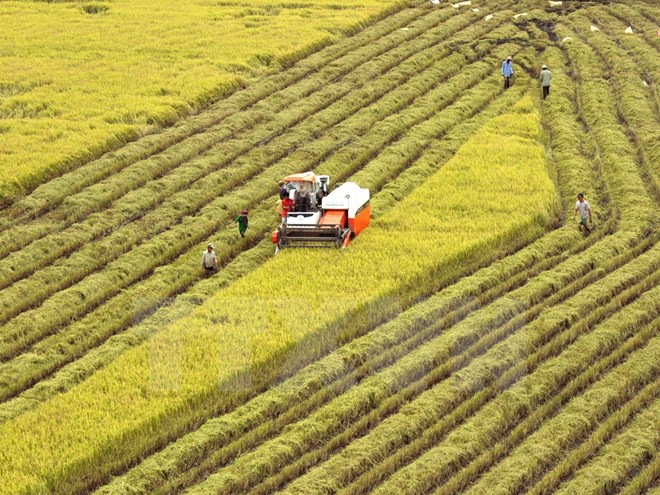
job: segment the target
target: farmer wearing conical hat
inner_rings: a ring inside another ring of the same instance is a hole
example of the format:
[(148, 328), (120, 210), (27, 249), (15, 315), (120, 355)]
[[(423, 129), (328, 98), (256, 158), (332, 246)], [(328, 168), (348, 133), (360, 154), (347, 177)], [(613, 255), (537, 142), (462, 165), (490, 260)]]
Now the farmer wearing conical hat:
[(235, 218), (234, 222), (238, 223), (238, 229), (241, 237), (245, 237), (245, 233), (248, 227), (248, 210), (242, 210), (239, 215)]
[(546, 64), (543, 64), (541, 72), (539, 78), (542, 88), (542, 99), (546, 99), (550, 92), (550, 84), (552, 75)]

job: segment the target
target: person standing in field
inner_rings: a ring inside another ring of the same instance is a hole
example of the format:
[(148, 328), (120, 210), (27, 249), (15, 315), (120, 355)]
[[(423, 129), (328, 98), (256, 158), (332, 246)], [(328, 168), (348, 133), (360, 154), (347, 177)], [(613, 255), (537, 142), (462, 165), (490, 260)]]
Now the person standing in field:
[(577, 201), (575, 205), (574, 214), (574, 220), (579, 211), (580, 217), (579, 230), (585, 229), (588, 234), (591, 233), (591, 228), (589, 227), (587, 221), (592, 224), (592, 215), (590, 207), (588, 203), (584, 198), (583, 192), (577, 195)]
[(547, 65), (543, 65), (539, 78), (541, 84), (542, 90), (542, 99), (546, 99), (550, 92), (550, 86), (552, 74), (548, 68)]
[(211, 275), (217, 268), (217, 258), (213, 248), (213, 244), (209, 243), (207, 246), (207, 250), (203, 252), (201, 263), (203, 269), (204, 269), (207, 276)]
[(238, 224), (238, 229), (241, 237), (245, 237), (245, 233), (248, 227), (248, 210), (242, 210), (239, 215), (235, 218), (234, 222)]
[(508, 56), (502, 63), (501, 68), (501, 73), (504, 79), (504, 89), (509, 88), (511, 84), (511, 78), (513, 75), (512, 61), (512, 57)]

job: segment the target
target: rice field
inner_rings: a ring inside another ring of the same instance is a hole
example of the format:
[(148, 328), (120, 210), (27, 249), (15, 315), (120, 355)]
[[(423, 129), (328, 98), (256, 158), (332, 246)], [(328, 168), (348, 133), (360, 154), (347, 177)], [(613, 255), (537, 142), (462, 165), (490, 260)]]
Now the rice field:
[[(54, 171), (54, 176), (0, 211), (0, 494), (363, 494), (654, 494), (660, 490), (660, 315), (658, 221), (660, 194), (660, 39), (657, 35), (660, 8), (651, 2), (563, 2), (474, 0), (469, 7), (421, 2), (360, 3), (370, 14), (340, 28), (349, 34), (278, 52), (286, 67), (244, 81), (198, 107), (202, 109), (91, 159)], [(270, 234), (276, 224), (277, 183), (281, 176), (310, 169), (331, 176), (332, 183), (354, 181), (371, 190), (372, 224), (345, 250), (285, 250), (275, 256)], [(586, 236), (573, 217), (576, 192), (584, 192), (594, 214), (593, 232)], [(221, 270), (209, 278), (199, 271), (199, 258), (209, 240), (215, 244)], [(552, 70), (551, 94), (543, 101), (537, 77), (542, 63)], [(513, 56), (514, 84), (505, 90), (498, 67), (508, 55)], [(292, 10), (321, 8), (345, 17), (347, 6), (316, 0)], [(250, 210), (250, 229), (240, 238), (233, 220), (240, 209)], [(14, 2), (0, 8), (44, 8), (47, 4)], [(228, 10), (253, 8), (226, 2)]]

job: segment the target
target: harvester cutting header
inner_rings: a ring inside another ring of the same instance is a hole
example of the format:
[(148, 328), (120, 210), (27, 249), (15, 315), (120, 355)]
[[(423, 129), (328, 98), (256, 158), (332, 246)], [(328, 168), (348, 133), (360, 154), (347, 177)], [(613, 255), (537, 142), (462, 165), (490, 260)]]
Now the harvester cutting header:
[(370, 190), (361, 188), (357, 184), (350, 182), (344, 183), (329, 193), (329, 175), (315, 175), (312, 171), (288, 176), (281, 180), (282, 222), (272, 234), (272, 239), (278, 250), (287, 247), (344, 247), (370, 223)]

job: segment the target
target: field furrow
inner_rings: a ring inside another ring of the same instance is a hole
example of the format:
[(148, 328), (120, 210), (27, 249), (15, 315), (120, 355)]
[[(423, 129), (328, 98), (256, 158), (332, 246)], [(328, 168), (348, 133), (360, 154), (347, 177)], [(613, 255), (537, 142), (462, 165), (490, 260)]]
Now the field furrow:
[(651, 493), (651, 488), (654, 482), (660, 481), (660, 456), (656, 454), (651, 459), (649, 463), (643, 469), (639, 469), (635, 475), (619, 492), (622, 495), (639, 495), (643, 493)]
[[(527, 418), (518, 424), (505, 439), (497, 443), (494, 448), (486, 450), (468, 464), (462, 463), (458, 472), (434, 491), (434, 495), (439, 495), (462, 492), (487, 472), (500, 461), (523, 439), (541, 426), (542, 422), (553, 416), (559, 409), (561, 405), (567, 403), (571, 397), (582, 392), (604, 372), (622, 362), (633, 352), (644, 346), (655, 333), (654, 326), (658, 322), (652, 322), (636, 331), (628, 331), (625, 335), (617, 336), (618, 347), (601, 348), (599, 355), (601, 359), (593, 364), (570, 382), (560, 393), (529, 414)], [(603, 338), (596, 330), (591, 338)], [(609, 350), (612, 354), (604, 355)]]
[(653, 107), (657, 112), (660, 111), (660, 95), (657, 89), (657, 81), (660, 80), (660, 63), (657, 52), (648, 43), (636, 36), (621, 35), (621, 32), (626, 28), (626, 24), (622, 22), (610, 11), (605, 12), (593, 10), (588, 13), (597, 16), (596, 18), (600, 24), (613, 41), (626, 49), (629, 56), (636, 61), (640, 68), (642, 73), (642, 84), (647, 92), (648, 91), (653, 102)]
[[(472, 476), (481, 474), (481, 478), (465, 492), (475, 493), (487, 486), (490, 493), (517, 493), (521, 487), (512, 483), (512, 478), (522, 482), (522, 465), (539, 473), (545, 470), (531, 462), (520, 464), (525, 455), (530, 460), (531, 439), (543, 435), (547, 437), (546, 423), (560, 423), (566, 407), (565, 403), (575, 397), (591, 394), (600, 395), (605, 391), (615, 391), (598, 385), (603, 373), (613, 374), (607, 367), (629, 369), (634, 367), (635, 356), (641, 354), (648, 358), (657, 344), (657, 338), (647, 341), (655, 335), (653, 331), (646, 331), (646, 347), (627, 349), (628, 354), (615, 353), (616, 360), (606, 358), (613, 349), (609, 346), (603, 347), (603, 339), (622, 331), (630, 338), (636, 330), (626, 323), (621, 327), (621, 317), (627, 317), (625, 309), (622, 314), (611, 323), (606, 322), (597, 327), (593, 337), (588, 333), (577, 341), (588, 346), (588, 350), (602, 356), (600, 352), (605, 351), (604, 360), (590, 367), (589, 363), (577, 363), (575, 359), (580, 350), (571, 345), (558, 357), (544, 364), (536, 371), (527, 375), (523, 374), (520, 381), (510, 388), (506, 388), (498, 398), (472, 418), (467, 418), (459, 428), (449, 431), (439, 439), (437, 444), (401, 471), (396, 473), (374, 492), (381, 493), (391, 493), (401, 489), (406, 481), (415, 480), (415, 490), (408, 493), (424, 493), (446, 480), (449, 475), (468, 465), (466, 461), (485, 452), (481, 459), (486, 458), (486, 467), (498, 459), (498, 454), (505, 452), (531, 433), (530, 437), (522, 444), (525, 448), (518, 447), (485, 475), (478, 471)], [(634, 394), (642, 387), (652, 382), (657, 370), (647, 359), (642, 382), (635, 386), (620, 384), (618, 390), (627, 394)], [(581, 373), (573, 376), (570, 386), (562, 380), (557, 385), (547, 373), (550, 368), (557, 378), (576, 372)], [(599, 413), (601, 418), (611, 411), (603, 400)], [(589, 423), (577, 422), (568, 424), (584, 428), (593, 427), (594, 421)], [(556, 386), (563, 384), (565, 392), (556, 397), (553, 393)], [(568, 370), (551, 369), (559, 363), (565, 364)], [(536, 441), (533, 446), (544, 453), (550, 448), (542, 449)], [(436, 493), (451, 493), (440, 487)], [(640, 312), (639, 303), (633, 311)], [(509, 436), (500, 437), (510, 429)], [(598, 339), (591, 344), (592, 337)], [(482, 468), (477, 461), (476, 468)], [(536, 378), (537, 386), (532, 384)]]
[[(657, 427), (657, 419), (660, 415), (660, 390), (656, 389), (655, 396), (637, 396), (614, 412), (581, 444), (571, 452), (539, 481), (528, 493), (532, 495), (554, 492), (560, 494), (577, 493), (594, 493), (600, 491), (611, 493), (617, 492), (629, 477), (643, 467), (646, 462), (654, 456), (660, 444)], [(560, 486), (562, 480), (571, 481)]]
[[(612, 201), (622, 210), (620, 228), (625, 231), (652, 225), (655, 214), (651, 199), (647, 193), (636, 162), (636, 152), (631, 148), (630, 143), (615, 114), (615, 107), (609, 96), (609, 89), (596, 62), (595, 57), (584, 45), (575, 40), (564, 47), (578, 76), (578, 89), (582, 113), (593, 134), (601, 157), (603, 177), (608, 186)], [(558, 24), (557, 31), (560, 35), (570, 37), (571, 31)], [(623, 210), (623, 206), (634, 197), (637, 204), (637, 208)]]
[[(630, 400), (647, 401), (657, 397), (659, 391), (657, 366), (648, 360), (649, 353), (657, 352), (658, 337), (654, 337), (646, 347), (631, 354), (625, 363), (616, 367), (583, 393), (577, 396), (551, 419), (519, 445), (514, 452), (494, 470), (485, 475), (465, 493), (474, 494), (491, 482), (491, 493), (518, 492), (557, 463), (563, 461), (565, 452), (573, 445), (607, 419), (612, 412)], [(529, 459), (531, 454), (533, 461), (518, 469), (513, 467), (513, 463), (526, 457)], [(621, 380), (622, 376), (621, 372), (627, 369), (631, 374), (627, 379)], [(617, 377), (619, 383), (613, 384), (612, 377)], [(612, 388), (604, 388), (608, 382)]]
[[(642, 5), (631, 8), (623, 3), (613, 6), (609, 6), (607, 10), (628, 26), (633, 27), (633, 32), (640, 36), (653, 48), (660, 53), (660, 42), (657, 36), (658, 24), (657, 22), (660, 12), (648, 10)], [(623, 29), (621, 33), (623, 36)]]

